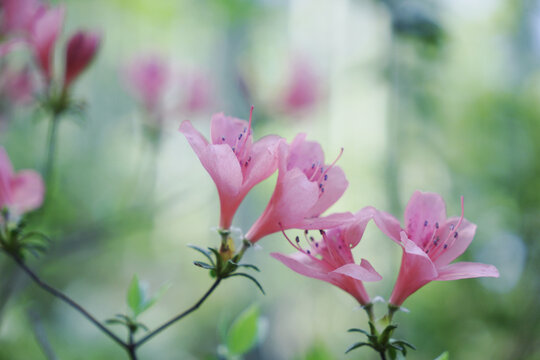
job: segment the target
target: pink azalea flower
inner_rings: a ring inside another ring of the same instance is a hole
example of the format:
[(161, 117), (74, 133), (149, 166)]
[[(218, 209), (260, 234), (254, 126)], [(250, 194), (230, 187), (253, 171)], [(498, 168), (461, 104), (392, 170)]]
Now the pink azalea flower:
[(253, 140), (251, 125), (253, 107), (251, 107), (249, 123), (245, 121), (220, 114), (216, 114), (212, 117), (211, 126), (211, 144), (198, 132), (188, 120), (181, 123), (180, 130), (186, 137), (191, 146), (214, 181), (216, 185), (220, 199), (221, 210), (220, 225), (221, 229), (228, 229), (231, 225), (235, 212), (244, 198), (251, 188), (271, 175), (277, 169), (277, 147), (281, 139), (277, 136), (266, 136), (255, 142)]
[(298, 134), (290, 146), (283, 142), (279, 146), (279, 171), (275, 190), (264, 212), (253, 225), (246, 235), (246, 239), (254, 243), (265, 236), (279, 231), (293, 228), (308, 229), (329, 229), (352, 219), (352, 214), (348, 213), (335, 214), (325, 217), (319, 217), (325, 211), (341, 197), (348, 185), (345, 175), (341, 169), (333, 164), (329, 165), (324, 165), (324, 154), (321, 147), (318, 143), (305, 140), (306, 134)]
[(78, 31), (72, 36), (68, 42), (66, 52), (65, 76), (64, 79), (64, 89), (66, 89), (70, 86), (71, 82), (77, 78), (81, 72), (83, 72), (95, 56), (100, 43), (101, 38), (99, 34), (82, 31)]
[(212, 100), (212, 94), (210, 81), (202, 74), (194, 72), (185, 77), (184, 81), (185, 83), (185, 98), (182, 107), (191, 113), (194, 113), (208, 108)]
[(132, 94), (136, 98), (140, 101), (149, 112), (156, 112), (162, 104), (164, 94), (167, 88), (169, 78), (171, 77), (171, 70), (160, 57), (153, 55), (137, 58), (126, 67), (125, 78), (127, 88)]
[(45, 9), (44, 5), (39, 1), (35, 0), (3, 0), (1, 4), (2, 6), (1, 24), (0, 29), (2, 33), (13, 35), (27, 35), (31, 30), (35, 20)]
[(319, 81), (311, 65), (306, 61), (297, 58), (292, 64), (290, 77), (287, 83), (282, 101), (282, 105), (285, 111), (290, 112), (297, 112), (308, 108), (314, 105), (317, 101), (319, 96), (318, 89)]
[(55, 44), (63, 24), (65, 9), (62, 7), (58, 7), (45, 10), (33, 23), (30, 38), (30, 42), (34, 50), (37, 62), (43, 72), (46, 82), (50, 82), (52, 75), (53, 57)]
[(26, 67), (20, 70), (12, 70), (5, 68), (0, 69), (0, 94), (4, 95), (9, 99), (11, 103), (24, 105), (30, 103), (33, 98), (33, 94), (35, 87), (29, 67)]
[(450, 263), (463, 253), (467, 248), (475, 235), (476, 225), (467, 221), (463, 216), (463, 198), (461, 199), (462, 213), (460, 217), (446, 218), (446, 210), (444, 201), (440, 195), (433, 193), (425, 193), (416, 191), (410, 199), (405, 211), (405, 229), (401, 229), (399, 221), (391, 215), (384, 212), (373, 209), (373, 219), (380, 229), (403, 248), (402, 262), (398, 278), (390, 298), (390, 303), (399, 306), (412, 294), (428, 283), (435, 280), (439, 281), (481, 277), (499, 277), (498, 270), (492, 265), (478, 263), (464, 262)]
[(10, 215), (18, 216), (40, 207), (43, 201), (44, 193), (44, 184), (40, 175), (36, 172), (32, 170), (23, 170), (15, 173), (9, 158), (4, 148), (0, 147), (0, 209), (6, 208), (10, 211)]
[(382, 279), (367, 260), (362, 259), (359, 265), (355, 263), (351, 249), (357, 245), (361, 239), (368, 221), (372, 218), (368, 211), (360, 211), (354, 216), (354, 221), (350, 221), (326, 232), (321, 231), (322, 239), (317, 241), (305, 231), (305, 237), (310, 249), (305, 250), (301, 247), (299, 237), (296, 237), (296, 245), (285, 235), (289, 241), (298, 252), (291, 255), (276, 253), (270, 254), (275, 258), (294, 271), (302, 275), (328, 282), (342, 289), (354, 297), (362, 305), (370, 304), (370, 298), (363, 285), (363, 281), (378, 281)]

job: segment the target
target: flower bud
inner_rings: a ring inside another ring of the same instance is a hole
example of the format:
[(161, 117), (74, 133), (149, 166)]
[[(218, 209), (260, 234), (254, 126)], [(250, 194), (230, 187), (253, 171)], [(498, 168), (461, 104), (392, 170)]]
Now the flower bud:
[(83, 72), (94, 57), (98, 48), (101, 39), (98, 34), (84, 31), (77, 31), (70, 39), (67, 46), (66, 53), (65, 75), (64, 82), (64, 89), (68, 88), (73, 80), (74, 80)]

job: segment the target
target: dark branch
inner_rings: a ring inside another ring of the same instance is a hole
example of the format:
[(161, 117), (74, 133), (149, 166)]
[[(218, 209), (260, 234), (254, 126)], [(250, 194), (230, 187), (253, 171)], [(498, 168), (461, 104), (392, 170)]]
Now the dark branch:
[(107, 335), (113, 340), (121, 346), (127, 350), (128, 345), (122, 340), (103, 325), (87, 311), (80, 305), (66, 295), (46, 283), (42, 280), (29, 268), (26, 265), (22, 260), (14, 256), (11, 256), (14, 260), (26, 273), (36, 284), (49, 293), (55, 297), (63, 301), (74, 309), (80, 313), (88, 320), (93, 323), (96, 327)]
[(180, 320), (194, 311), (198, 309), (201, 304), (206, 300), (217, 287), (220, 283), (222, 279), (218, 277), (213, 284), (200, 300), (191, 307), (182, 313), (173, 318), (162, 325), (148, 334), (144, 337), (135, 343), (134, 346), (136, 348), (142, 345), (146, 342), (151, 338), (167, 328), (176, 322)]

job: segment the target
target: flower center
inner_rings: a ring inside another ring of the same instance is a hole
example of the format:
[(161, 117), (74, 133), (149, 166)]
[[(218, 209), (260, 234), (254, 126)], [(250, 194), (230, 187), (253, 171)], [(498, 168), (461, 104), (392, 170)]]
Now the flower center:
[(252, 117), (254, 108), (252, 105), (250, 109), (250, 114), (248, 127), (244, 127), (242, 131), (238, 134), (232, 142), (224, 136), (221, 137), (221, 144), (229, 144), (233, 152), (236, 156), (242, 169), (246, 169), (250, 164), (252, 159), (251, 154), (251, 142), (247, 142), (252, 135), (252, 130), (251, 126), (252, 122)]
[(319, 198), (325, 191), (325, 185), (328, 180), (328, 171), (335, 165), (342, 155), (344, 150), (345, 149), (341, 148), (340, 152), (336, 158), (332, 163), (332, 164), (325, 168), (324, 165), (317, 161), (312, 164), (311, 168), (304, 172), (308, 178), (310, 182), (318, 182), (319, 192)]
[[(449, 247), (453, 246), (459, 235), (458, 230), (463, 220), (464, 216), (464, 201), (462, 195), (461, 200), (461, 216), (456, 224), (449, 224), (448, 229), (448, 233), (444, 239), (441, 239), (442, 232), (440, 226), (438, 222), (435, 223), (435, 230), (434, 230), (430, 240), (424, 245), (423, 249), (426, 254), (434, 261)], [(427, 219), (424, 223), (424, 227), (427, 228), (428, 224)]]

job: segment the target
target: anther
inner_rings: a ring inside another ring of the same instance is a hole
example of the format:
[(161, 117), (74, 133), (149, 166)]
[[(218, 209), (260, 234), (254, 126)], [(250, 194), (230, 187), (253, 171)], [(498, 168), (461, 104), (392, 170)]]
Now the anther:
[(306, 252), (308, 255), (311, 254), (310, 250), (308, 250), (310, 249), (306, 250)]
[(428, 225), (428, 221), (427, 220), (424, 222), (424, 226), (427, 226)]
[(439, 223), (437, 222), (436, 221), (435, 226), (438, 230), (439, 226)]
[(450, 230), (454, 230), (454, 226), (455, 228), (454, 224), (451, 224), (450, 226)]
[(296, 236), (295, 240), (297, 244), (298, 243), (300, 242), (299, 236)]
[(242, 138), (243, 134), (244, 133), (240, 133), (238, 137), (238, 141), (239, 140)]
[(449, 244), (445, 244), (444, 247), (444, 249), (447, 249), (448, 245)]
[(314, 237), (312, 236), (309, 237), (309, 238), (312, 243), (314, 241)]
[(458, 234), (458, 232), (455, 232), (454, 234), (454, 238), (457, 238)]
[(328, 178), (328, 176), (326, 173), (324, 176), (324, 177), (325, 182)]

